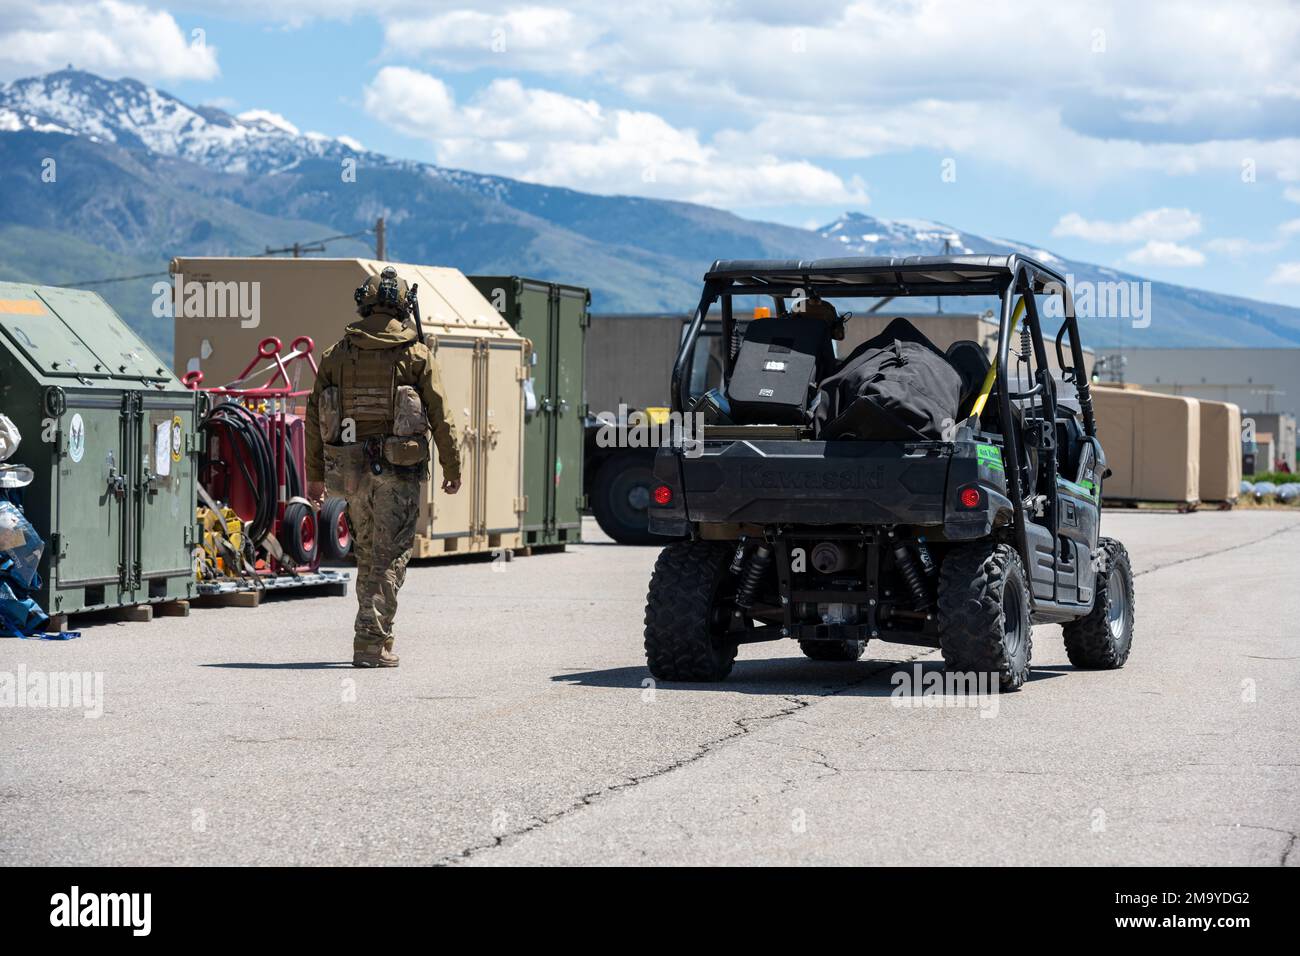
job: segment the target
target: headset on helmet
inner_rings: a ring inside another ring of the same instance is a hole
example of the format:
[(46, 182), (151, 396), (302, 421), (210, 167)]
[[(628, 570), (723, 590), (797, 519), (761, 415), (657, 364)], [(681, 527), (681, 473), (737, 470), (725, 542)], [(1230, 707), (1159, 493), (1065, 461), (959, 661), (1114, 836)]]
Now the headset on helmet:
[(407, 283), (398, 277), (395, 268), (389, 266), (384, 268), (378, 277), (370, 276), (354, 293), (358, 313), (364, 317), (376, 312), (390, 315), (403, 320), (407, 318), (410, 306)]

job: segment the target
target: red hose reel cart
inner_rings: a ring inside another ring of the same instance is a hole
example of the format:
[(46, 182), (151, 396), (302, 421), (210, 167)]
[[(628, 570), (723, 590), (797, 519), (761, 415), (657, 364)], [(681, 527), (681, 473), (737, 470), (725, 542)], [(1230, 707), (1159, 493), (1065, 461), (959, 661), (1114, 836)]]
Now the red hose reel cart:
[[(223, 501), (243, 523), (244, 554), (241, 570), (268, 581), (285, 577), (319, 583), (321, 559), (344, 560), (352, 547), (352, 535), (343, 498), (327, 498), (318, 512), (306, 495), (304, 406), (310, 391), (296, 389), (304, 361), (316, 373), (313, 339), (303, 335), (292, 342), (286, 355), (278, 338), (268, 337), (259, 343), (257, 353), (235, 381), (225, 386), (202, 388), (203, 372), (191, 371), (182, 378), (185, 385), (209, 397), (200, 427), (205, 439), (198, 477), (207, 508), (218, 510)], [(266, 376), (261, 385), (247, 385)]]

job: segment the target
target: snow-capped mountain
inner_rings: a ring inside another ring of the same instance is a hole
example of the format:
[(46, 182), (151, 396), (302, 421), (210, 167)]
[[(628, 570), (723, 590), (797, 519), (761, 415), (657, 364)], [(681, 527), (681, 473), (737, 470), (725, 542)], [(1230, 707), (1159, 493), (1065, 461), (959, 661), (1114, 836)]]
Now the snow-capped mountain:
[(823, 236), (841, 244), (845, 255), (910, 255), (977, 254), (1003, 255), (1018, 251), (1049, 265), (1061, 262), (1059, 258), (1046, 250), (1003, 239), (992, 239), (959, 230), (946, 224), (920, 219), (884, 219), (850, 211), (817, 231)]
[[(1149, 300), (1151, 325), (1143, 328), (1140, 338), (1130, 331), (1127, 340), (1149, 346), (1300, 346), (1300, 310), (1161, 282), (1150, 282), (1132, 273), (1063, 257), (1043, 248), (1006, 239), (986, 237), (937, 222), (912, 219), (887, 220), (851, 211), (818, 230), (820, 235), (839, 244), (843, 255), (926, 255), (959, 254), (997, 255), (1024, 254), (1056, 269), (1075, 287), (1076, 303), (1121, 283)], [(1088, 318), (1085, 305), (1080, 317), (1085, 321), (1085, 339), (1094, 346), (1116, 345), (1125, 340), (1123, 327), (1118, 321)]]
[(335, 158), (363, 153), (358, 145), (344, 138), (332, 138), (316, 133), (303, 133), (273, 113), (255, 110), (236, 116), (210, 106), (191, 107), (172, 96), (131, 79), (108, 80), (89, 73), (68, 69), (43, 76), (17, 80), (0, 86), (0, 132), (25, 130), (72, 135), (186, 160), (227, 173), (266, 173), (284, 171), (309, 158)]
[[(691, 203), (592, 194), (389, 157), (362, 149), (356, 141), (301, 131), (277, 114), (255, 109), (236, 115), (212, 107), (194, 106), (131, 79), (110, 80), (80, 71), (66, 70), (0, 85), (0, 277), (54, 283), (164, 272), (169, 258), (180, 255), (246, 255), (324, 236), (359, 233), (386, 217), (391, 258), (451, 265), (469, 273), (530, 275), (591, 287), (596, 312), (688, 311), (696, 301), (701, 276), (713, 259), (816, 258), (852, 255), (1029, 254), (1084, 282), (1141, 282), (1140, 277), (1061, 257), (1027, 244), (975, 234), (936, 221), (888, 220), (853, 211), (816, 231), (750, 220)], [(1300, 345), (1300, 310), (1161, 283), (1150, 284), (1153, 313), (1140, 341), (1151, 346)], [(94, 285), (165, 354), (169, 349), (170, 323), (151, 315), (150, 278)], [(1099, 320), (1085, 334), (1088, 343), (1100, 348), (1126, 339), (1123, 323)], [(333, 242), (326, 255), (372, 254), (366, 238)], [(341, 183), (339, 160), (357, 158), (356, 181)], [(42, 180), (43, 163), (51, 157), (58, 163), (57, 185)], [(931, 302), (896, 300), (891, 309), (929, 309)]]

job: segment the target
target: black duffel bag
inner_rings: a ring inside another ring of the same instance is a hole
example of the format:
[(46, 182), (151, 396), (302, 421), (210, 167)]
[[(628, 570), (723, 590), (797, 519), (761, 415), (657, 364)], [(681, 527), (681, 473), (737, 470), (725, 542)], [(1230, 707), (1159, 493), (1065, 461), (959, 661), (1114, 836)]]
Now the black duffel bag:
[(820, 385), (814, 407), (814, 428), (818, 439), (899, 440), (943, 440), (945, 429), (955, 421), (963, 393), (964, 381), (946, 358), (914, 325), (901, 318), (894, 320), (883, 332), (861, 344)]

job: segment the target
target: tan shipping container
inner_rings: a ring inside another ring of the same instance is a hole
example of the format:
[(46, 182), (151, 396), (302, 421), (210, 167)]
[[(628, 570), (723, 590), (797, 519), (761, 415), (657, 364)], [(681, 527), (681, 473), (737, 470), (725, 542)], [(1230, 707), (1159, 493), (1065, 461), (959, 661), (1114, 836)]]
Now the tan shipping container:
[(1161, 394), (1129, 388), (1115, 388), (1100, 386), (1092, 390), (1098, 433), (1112, 474), (1103, 483), (1103, 498), (1113, 501), (1141, 501), (1171, 503), (1188, 509), (1200, 501), (1200, 473), (1201, 441), (1200, 403), (1195, 399)]
[(1238, 500), (1242, 475), (1241, 410), (1236, 404), (1201, 399), (1200, 403), (1200, 496), (1202, 501), (1231, 505)]
[[(345, 326), (357, 318), (353, 293), (366, 279), (392, 264), (407, 283), (417, 283), (425, 341), (434, 352), (455, 416), (463, 464), (463, 487), (455, 497), (442, 493), (440, 469), (424, 486), (414, 556), (420, 558), (521, 548), (524, 387), (529, 372), (527, 343), (457, 269), (361, 259), (177, 258), (170, 263), (173, 281), (223, 289), (226, 301), (241, 294), (257, 304), (256, 322), (231, 310), (204, 317), (175, 314), (174, 358), (178, 375), (201, 370), (205, 387), (234, 383), (266, 337), (280, 338), (285, 353), (298, 336), (310, 336), (318, 356), (342, 337)], [(309, 390), (311, 374), (302, 362), (294, 365), (304, 373), (295, 387)], [(249, 384), (260, 384), (267, 376), (254, 373)]]

